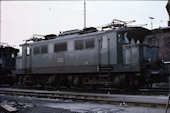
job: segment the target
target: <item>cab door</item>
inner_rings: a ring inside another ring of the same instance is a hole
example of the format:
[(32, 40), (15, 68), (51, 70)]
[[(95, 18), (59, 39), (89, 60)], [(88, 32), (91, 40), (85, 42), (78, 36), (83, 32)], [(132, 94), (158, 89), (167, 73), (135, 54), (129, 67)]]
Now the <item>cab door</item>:
[(99, 42), (99, 65), (103, 67), (104, 65), (104, 67), (110, 65), (110, 57), (109, 59), (110, 55), (110, 52), (109, 47), (110, 49), (109, 40), (109, 39), (107, 35), (104, 35), (100, 37)]
[(25, 73), (30, 73), (31, 69), (31, 56), (30, 47), (26, 45), (24, 47), (23, 45), (22, 55), (23, 53), (22, 58), (22, 66), (25, 71)]

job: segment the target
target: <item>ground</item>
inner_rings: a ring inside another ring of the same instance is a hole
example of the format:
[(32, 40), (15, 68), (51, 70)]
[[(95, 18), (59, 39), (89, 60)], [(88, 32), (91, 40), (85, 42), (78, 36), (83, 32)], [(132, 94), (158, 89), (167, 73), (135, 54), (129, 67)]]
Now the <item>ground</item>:
[[(10, 96), (0, 94), (0, 100), (1, 104), (4, 103), (18, 103), (24, 106), (20, 107), (19, 113), (165, 113), (165, 108), (148, 107), (134, 106), (128, 106), (128, 102), (124, 105), (103, 104), (97, 103), (72, 101), (72, 100), (51, 99), (36, 98), (34, 97)], [(170, 113), (170, 110), (167, 112)], [(0, 113), (4, 113), (2, 112), (0, 112)]]

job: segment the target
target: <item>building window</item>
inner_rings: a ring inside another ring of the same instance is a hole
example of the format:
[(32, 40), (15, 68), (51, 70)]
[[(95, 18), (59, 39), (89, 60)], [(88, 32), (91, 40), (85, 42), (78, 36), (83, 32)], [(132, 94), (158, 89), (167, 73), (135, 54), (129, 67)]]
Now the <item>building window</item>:
[(36, 47), (34, 47), (34, 55), (41, 53), (40, 52), (40, 47), (38, 46)]
[(48, 53), (48, 46), (46, 45), (41, 45), (41, 52), (42, 54), (47, 53)]
[(84, 47), (84, 40), (76, 40), (75, 43), (75, 50), (82, 50)]
[(54, 52), (56, 52), (67, 51), (67, 43), (65, 42), (63, 43), (56, 43), (54, 46)]
[(95, 44), (94, 43), (94, 39), (86, 39), (85, 42), (85, 47), (86, 49), (90, 48), (94, 48)]
[(167, 42), (167, 46), (170, 47), (170, 42)]

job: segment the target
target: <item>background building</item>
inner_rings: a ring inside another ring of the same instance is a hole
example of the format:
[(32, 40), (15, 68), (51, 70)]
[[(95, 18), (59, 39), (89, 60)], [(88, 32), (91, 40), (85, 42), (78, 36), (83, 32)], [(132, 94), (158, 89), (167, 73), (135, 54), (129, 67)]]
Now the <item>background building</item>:
[(168, 26), (170, 26), (170, 0), (168, 0), (168, 2), (166, 6), (167, 11), (169, 16)]
[[(144, 42), (146, 44), (148, 44), (154, 46), (158, 46), (159, 48), (159, 57), (165, 61), (170, 61), (170, 0), (168, 0), (168, 2), (166, 6), (167, 11), (169, 16), (168, 27), (159, 28), (157, 29), (151, 30), (151, 34), (146, 36)], [(168, 68), (170, 71), (170, 66)]]
[(146, 36), (144, 42), (146, 44), (148, 44), (154, 46), (158, 46), (159, 48), (159, 57), (164, 60), (166, 61), (170, 61), (170, 27), (163, 27), (165, 28), (160, 28), (152, 30), (150, 35)]

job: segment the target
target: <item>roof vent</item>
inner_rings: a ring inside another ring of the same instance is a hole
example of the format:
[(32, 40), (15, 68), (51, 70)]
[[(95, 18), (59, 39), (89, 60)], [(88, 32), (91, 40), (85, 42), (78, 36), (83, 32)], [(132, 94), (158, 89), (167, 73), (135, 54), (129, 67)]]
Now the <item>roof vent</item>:
[(59, 36), (63, 36), (68, 35), (76, 34), (82, 31), (78, 29), (73, 30), (65, 31), (59, 34)]
[(82, 31), (78, 34), (83, 34), (88, 33), (97, 32), (98, 30), (94, 27), (90, 27), (88, 28), (84, 28), (83, 31)]
[(58, 36), (54, 34), (51, 34), (47, 35), (44, 36), (46, 41), (47, 40), (53, 39), (57, 37)]

